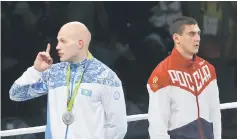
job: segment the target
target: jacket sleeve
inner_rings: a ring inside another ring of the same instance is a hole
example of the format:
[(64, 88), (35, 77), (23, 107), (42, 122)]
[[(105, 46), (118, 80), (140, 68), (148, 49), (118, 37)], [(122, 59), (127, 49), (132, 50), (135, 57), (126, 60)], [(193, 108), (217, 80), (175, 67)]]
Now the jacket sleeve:
[(24, 101), (38, 97), (47, 93), (48, 91), (46, 80), (48, 77), (48, 70), (47, 70), (44, 72), (39, 72), (32, 66), (33, 67), (29, 67), (23, 74), (23, 75), (16, 80), (11, 87), (9, 93), (10, 99), (14, 101)]
[(105, 139), (123, 139), (127, 131), (127, 119), (125, 102), (123, 89), (122, 86), (120, 79), (117, 83), (119, 83), (115, 86), (105, 86), (102, 95), (102, 104), (105, 111), (106, 119), (106, 126)]
[(170, 139), (170, 137), (168, 134), (168, 124), (170, 117), (170, 96), (169, 98), (170, 90), (171, 89), (168, 85), (168, 83), (167, 78), (166, 78), (160, 74), (158, 73), (152, 73), (148, 81), (147, 88), (149, 95), (149, 102), (148, 117), (149, 127), (148, 132), (149, 130), (150, 139)]
[(221, 139), (222, 130), (221, 117), (220, 101), (219, 98), (219, 91), (216, 78), (215, 69), (213, 73), (213, 76), (215, 76), (215, 78), (212, 83), (213, 83), (212, 87), (213, 93), (213, 99), (210, 100), (212, 100), (211, 103), (210, 118), (213, 123), (213, 129), (214, 135), (214, 139)]

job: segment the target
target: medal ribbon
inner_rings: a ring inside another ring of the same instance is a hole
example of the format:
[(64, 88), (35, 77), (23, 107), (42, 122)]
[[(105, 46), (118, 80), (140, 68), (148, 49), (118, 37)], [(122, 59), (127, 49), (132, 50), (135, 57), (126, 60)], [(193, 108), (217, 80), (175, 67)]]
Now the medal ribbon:
[[(76, 82), (76, 86), (74, 90), (71, 98), (69, 99), (71, 100), (67, 100), (70, 102), (67, 102), (67, 111), (69, 111), (69, 113), (72, 109), (72, 107), (74, 103), (76, 96), (78, 93), (79, 86), (80, 86), (83, 75), (85, 73), (86, 69), (89, 65), (91, 62), (92, 58), (93, 58), (91, 53), (89, 51), (88, 53), (87, 60), (88, 60), (90, 61), (86, 61), (86, 65), (87, 64), (83, 71), (81, 76), (77, 83)], [(70, 95), (70, 65), (68, 65), (66, 76), (66, 77), (67, 83), (66, 81), (68, 92), (68, 98)]]

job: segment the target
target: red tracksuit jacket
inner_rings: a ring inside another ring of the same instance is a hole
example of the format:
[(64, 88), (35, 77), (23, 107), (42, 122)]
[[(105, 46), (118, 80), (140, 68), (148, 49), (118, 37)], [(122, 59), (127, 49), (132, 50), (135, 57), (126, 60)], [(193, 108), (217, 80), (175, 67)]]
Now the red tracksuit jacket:
[(161, 62), (153, 71), (148, 81), (147, 87), (149, 94), (149, 110), (148, 114), (149, 128), (150, 139), (221, 139), (221, 114), (220, 109), (219, 94), (216, 77), (215, 68), (205, 60), (197, 56), (195, 56), (193, 60), (187, 60), (174, 48), (171, 55)]

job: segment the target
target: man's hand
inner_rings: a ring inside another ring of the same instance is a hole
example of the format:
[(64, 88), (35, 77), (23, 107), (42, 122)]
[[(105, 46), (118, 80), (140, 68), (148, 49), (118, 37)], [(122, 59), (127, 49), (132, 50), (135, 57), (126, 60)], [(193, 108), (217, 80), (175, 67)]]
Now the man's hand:
[(40, 52), (38, 54), (34, 62), (34, 67), (37, 71), (42, 72), (46, 70), (52, 65), (53, 61), (53, 60), (50, 55), (49, 52), (50, 54), (50, 47), (51, 47), (49, 43), (47, 46), (47, 47), (46, 51)]

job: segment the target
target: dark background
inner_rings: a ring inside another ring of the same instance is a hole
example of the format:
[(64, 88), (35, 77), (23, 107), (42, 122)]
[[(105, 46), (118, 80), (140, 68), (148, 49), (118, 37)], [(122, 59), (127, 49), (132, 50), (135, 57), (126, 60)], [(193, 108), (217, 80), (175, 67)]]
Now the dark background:
[[(149, 76), (158, 63), (168, 56), (173, 47), (173, 43), (170, 35), (168, 31), (169, 24), (176, 18), (182, 15), (191, 16), (197, 20), (202, 31), (201, 45), (199, 55), (207, 60), (215, 66), (217, 74), (221, 103), (237, 101), (237, 47), (235, 43), (237, 36), (237, 6), (236, 2), (1, 2), (1, 6), (2, 10), (1, 14), (2, 52), (2, 91), (1, 89), (2, 101), (1, 130), (45, 125), (46, 121), (46, 96), (23, 102), (14, 102), (9, 99), (9, 90), (14, 81), (29, 67), (33, 65), (34, 60), (38, 52), (46, 49), (47, 43), (51, 43), (52, 49), (51, 55), (55, 62), (59, 62), (59, 57), (57, 56), (56, 47), (57, 42), (56, 38), (58, 31), (62, 25), (70, 21), (79, 21), (83, 23), (88, 27), (92, 34), (92, 39), (90, 50), (94, 56), (103, 62), (116, 72), (123, 83), (124, 90), (128, 115), (147, 113), (148, 107), (148, 93), (146, 89), (146, 83)], [(222, 110), (223, 139), (237, 139), (237, 109)], [(145, 120), (129, 123), (128, 132), (125, 139), (148, 139), (148, 122)], [(37, 133), (37, 134), (8, 137), (8, 139), (37, 139), (44, 138), (44, 133)]]

